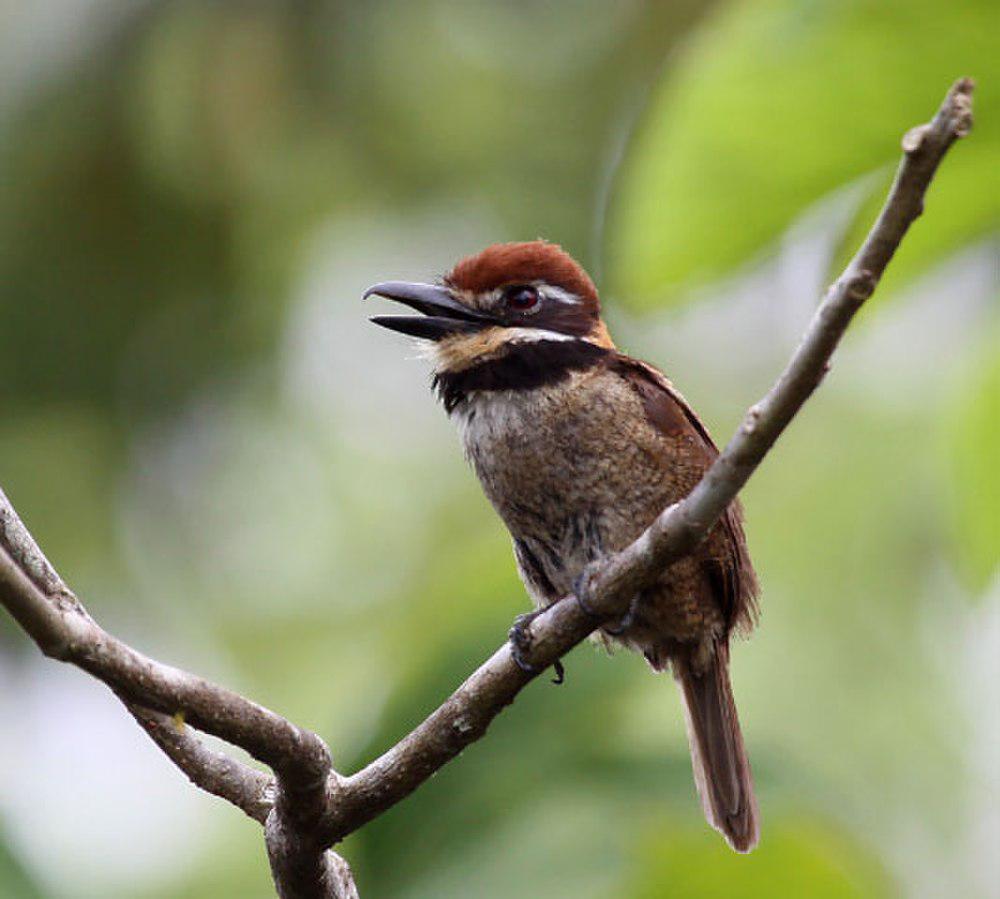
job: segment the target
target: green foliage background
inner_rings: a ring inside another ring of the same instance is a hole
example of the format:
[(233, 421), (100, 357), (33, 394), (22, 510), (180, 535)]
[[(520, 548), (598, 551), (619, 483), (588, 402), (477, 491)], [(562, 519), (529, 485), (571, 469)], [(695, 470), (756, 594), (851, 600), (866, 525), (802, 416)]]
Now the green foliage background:
[[(851, 181), (896, 167), (901, 132), (928, 117), (927, 99), (963, 73), (974, 72), (981, 84), (976, 104), (987, 110), (996, 107), (1000, 68), (995, 46), (996, 6), (987, 0), (946, 7), (930, 0), (916, 2), (760, 0), (726, 5), (684, 48), (670, 74), (657, 87), (620, 176), (608, 236), (614, 266), (612, 283), (639, 308), (655, 308), (690, 281), (723, 275), (777, 238), (804, 206)], [(1000, 143), (1000, 123), (987, 114), (978, 117), (976, 143), (937, 181), (934, 213), (907, 241), (887, 276), (887, 286), (899, 285), (959, 247), (996, 227), (1000, 203), (996, 189), (996, 161)], [(844, 243), (853, 253), (884, 197), (887, 180), (868, 178), (869, 204), (862, 204)]]
[[(431, 278), (488, 241), (544, 236), (564, 244), (598, 276), (608, 313), (622, 346), (664, 366), (722, 439), (781, 366), (823, 283), (871, 222), (905, 129), (927, 118), (955, 77), (978, 77), (976, 130), (949, 158), (885, 286), (847, 340), (833, 374), (746, 491), (751, 544), (764, 587), (762, 629), (735, 653), (735, 682), (766, 823), (759, 851), (736, 858), (700, 818), (675, 690), (633, 658), (577, 649), (564, 688), (535, 684), (479, 743), (403, 804), (346, 842), (364, 897), (987, 896), (997, 881), (997, 706), (1000, 360), (995, 276), (1000, 98), (993, 5), (985, 2), (596, 2), (165, 2), (46, 2), (0, 12), (0, 273), (0, 484), (100, 621), (156, 656), (222, 680), (323, 734), (344, 771), (365, 763), (416, 724), (499, 642), (524, 602), (505, 534), (482, 498), (406, 344), (366, 326), (358, 297), (368, 283), (388, 277)], [(242, 897), (271, 895), (258, 827), (191, 789), (125, 722), (112, 697), (41, 660), (6, 620), (0, 626), (4, 748), (0, 750), (0, 894), (13, 896)]]

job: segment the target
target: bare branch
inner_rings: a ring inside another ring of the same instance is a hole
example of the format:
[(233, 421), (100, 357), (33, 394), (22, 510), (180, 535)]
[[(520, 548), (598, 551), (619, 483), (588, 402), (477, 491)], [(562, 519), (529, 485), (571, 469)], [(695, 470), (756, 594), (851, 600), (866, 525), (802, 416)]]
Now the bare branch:
[[(909, 131), (903, 139), (904, 156), (885, 205), (858, 253), (826, 294), (788, 366), (765, 397), (749, 410), (742, 424), (701, 481), (685, 499), (664, 511), (637, 540), (619, 553), (593, 564), (579, 581), (576, 593), (599, 618), (591, 617), (573, 597), (564, 597), (531, 623), (531, 662), (542, 671), (588, 636), (602, 621), (623, 615), (636, 592), (651, 582), (666, 566), (690, 552), (704, 538), (825, 375), (832, 355), (854, 314), (873, 291), (911, 223), (922, 213), (924, 196), (938, 166), (951, 144), (971, 130), (973, 81), (964, 78), (954, 84), (932, 122)], [(428, 718), (389, 751), (331, 791), (330, 808), (324, 825), (330, 841), (340, 839), (404, 798), (461, 751), (484, 734), (489, 724), (533, 677), (516, 666), (506, 643)]]
[[(155, 742), (195, 785), (227, 800), (261, 823), (274, 821), (280, 833), (302, 837), (282, 842), (281, 865), (275, 865), (270, 840), (268, 845), (273, 871), (297, 876), (301, 885), (312, 871), (325, 892), (317, 893), (277, 882), (282, 897), (337, 899), (354, 894), (344, 891), (344, 884), (352, 883), (346, 863), (311, 838), (325, 810), (328, 789), (340, 779), (332, 769), (329, 750), (320, 738), (236, 693), (194, 675), (150, 659), (101, 629), (51, 566), (0, 489), (0, 601), (46, 655), (78, 666), (109, 686)], [(174, 730), (170, 721), (175, 714), (198, 729), (242, 748), (275, 770), (277, 782), (226, 756), (210, 750), (186, 729)]]
[(209, 749), (185, 723), (180, 716), (170, 716), (142, 707), (123, 698), (124, 704), (137, 722), (163, 752), (188, 778), (197, 787), (229, 802), (263, 825), (274, 806), (275, 783), (273, 778), (220, 752)]
[(272, 812), (265, 825), (265, 837), (272, 874), (280, 899), (358, 899), (357, 889), (348, 863), (339, 855), (325, 848), (317, 832), (307, 834), (287, 828), (287, 816)]
[[(332, 770), (329, 751), (320, 738), (232, 691), (148, 658), (101, 629), (53, 570), (0, 490), (0, 601), (46, 655), (74, 664), (110, 686), (164, 753), (198, 786), (229, 801), (263, 824), (271, 868), (281, 899), (357, 899), (349, 866), (326, 848), (402, 800), (470, 743), (480, 738), (496, 716), (534, 676), (517, 667), (505, 643), (414, 731), (361, 771), (345, 779)], [(856, 311), (871, 294), (909, 226), (921, 213), (926, 191), (948, 147), (971, 128), (971, 80), (956, 82), (932, 122), (909, 131), (903, 141), (904, 157), (886, 203), (859, 252), (827, 292), (790, 363), (767, 395), (749, 410), (740, 428), (691, 494), (663, 512), (633, 544), (585, 570), (575, 592), (592, 614), (572, 597), (564, 597), (532, 622), (530, 661), (540, 670), (548, 667), (607, 620), (624, 614), (632, 596), (668, 565), (692, 550), (704, 537), (823, 378), (836, 347)], [(276, 771), (276, 780), (203, 745), (185, 726), (177, 727), (171, 717), (179, 713), (191, 726), (241, 747)]]
[(46, 655), (81, 667), (132, 702), (170, 715), (181, 711), (190, 725), (241, 747), (297, 788), (308, 789), (325, 781), (331, 769), (329, 751), (316, 735), (297, 727), (279, 715), (205, 679), (148, 658), (100, 628), (58, 576), (15, 513), (5, 495), (0, 490), (0, 600)]

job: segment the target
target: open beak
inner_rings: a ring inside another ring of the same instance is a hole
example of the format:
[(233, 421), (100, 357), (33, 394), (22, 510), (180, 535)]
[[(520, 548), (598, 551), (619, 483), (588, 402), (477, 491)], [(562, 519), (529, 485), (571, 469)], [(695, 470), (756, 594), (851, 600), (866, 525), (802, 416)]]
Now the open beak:
[(455, 298), (447, 288), (439, 285), (392, 281), (375, 284), (364, 292), (363, 299), (376, 295), (400, 302), (422, 313), (422, 316), (374, 316), (369, 320), (376, 324), (415, 337), (437, 341), (452, 335), (474, 333), (497, 323), (490, 316), (469, 308)]

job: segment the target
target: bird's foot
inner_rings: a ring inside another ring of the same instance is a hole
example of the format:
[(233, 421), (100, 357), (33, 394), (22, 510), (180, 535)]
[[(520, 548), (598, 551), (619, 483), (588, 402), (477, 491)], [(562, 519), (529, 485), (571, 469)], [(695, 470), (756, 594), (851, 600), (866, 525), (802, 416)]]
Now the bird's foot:
[(595, 611), (591, 609), (584, 598), (586, 594), (586, 576), (585, 573), (577, 577), (572, 586), (573, 594), (579, 607), (590, 617), (595, 619), (599, 619), (603, 616), (598, 615)]
[[(602, 627), (603, 631), (610, 636), (619, 636), (633, 626), (637, 617), (637, 612), (640, 601), (640, 594), (637, 593), (632, 599), (625, 615), (617, 623)], [(580, 608), (591, 618), (601, 620), (604, 616), (598, 615), (589, 605), (584, 598), (586, 594), (585, 574), (581, 574), (573, 584), (573, 593)]]
[(629, 629), (636, 623), (637, 613), (641, 595), (637, 593), (632, 599), (626, 613), (617, 623), (603, 628), (604, 632), (609, 635), (615, 637), (619, 636)]
[[(533, 612), (522, 614), (516, 617), (508, 633), (508, 638), (511, 645), (511, 654), (514, 661), (522, 671), (532, 675), (538, 673), (539, 668), (527, 660), (526, 655), (530, 652), (532, 640), (530, 629), (531, 624), (534, 620), (545, 609), (539, 609)], [(565, 669), (558, 658), (552, 665), (556, 676), (552, 682), (558, 685), (563, 683), (565, 679)]]
[(530, 650), (532, 640), (530, 630), (531, 622), (538, 616), (540, 609), (536, 611), (519, 615), (515, 618), (508, 634), (508, 639), (511, 645), (511, 655), (518, 667), (528, 674), (536, 674), (538, 669), (524, 657)]

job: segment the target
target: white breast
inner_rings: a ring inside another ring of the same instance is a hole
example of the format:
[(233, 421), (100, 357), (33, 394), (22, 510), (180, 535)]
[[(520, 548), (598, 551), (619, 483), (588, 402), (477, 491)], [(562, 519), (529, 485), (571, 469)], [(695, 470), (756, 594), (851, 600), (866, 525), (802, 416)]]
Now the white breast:
[(468, 454), (503, 441), (525, 429), (526, 414), (532, 404), (526, 397), (513, 398), (508, 391), (488, 392), (476, 392), (472, 393), (455, 413), (461, 440)]

